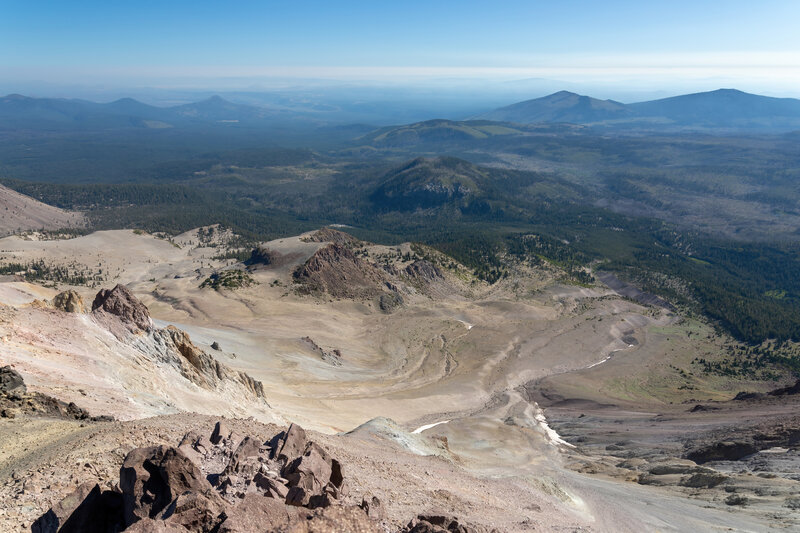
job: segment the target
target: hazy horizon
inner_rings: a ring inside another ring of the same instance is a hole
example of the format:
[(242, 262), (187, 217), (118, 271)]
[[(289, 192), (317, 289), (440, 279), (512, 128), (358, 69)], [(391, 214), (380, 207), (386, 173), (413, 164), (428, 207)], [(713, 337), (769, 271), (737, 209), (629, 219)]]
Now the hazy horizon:
[(422, 91), (445, 98), (469, 98), (495, 105), (544, 95), (562, 89), (625, 103), (726, 87), (769, 96), (800, 97), (800, 38), (794, 28), (800, 9), (796, 1), (774, 1), (756, 6), (746, 1), (678, 2), (656, 6), (616, 0), (599, 5), (573, 0), (555, 5), (514, 0), (492, 8), (479, 2), (440, 2), (433, 5), (413, 1), (400, 5), (308, 2), (244, 2), (222, 8), (210, 2), (177, 2), (123, 6), (91, 1), (67, 5), (54, 3), (46, 8), (10, 1), (0, 28), (0, 94), (103, 99), (131, 96), (153, 104), (181, 100), (180, 93), (302, 91), (317, 91), (348, 88)]

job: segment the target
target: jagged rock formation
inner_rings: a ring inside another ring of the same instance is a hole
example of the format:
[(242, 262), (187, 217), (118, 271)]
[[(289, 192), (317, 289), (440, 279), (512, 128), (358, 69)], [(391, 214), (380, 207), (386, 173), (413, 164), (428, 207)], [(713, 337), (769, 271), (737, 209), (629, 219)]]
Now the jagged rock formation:
[(323, 227), (304, 239), (307, 242), (327, 242), (343, 246), (357, 244), (361, 241), (349, 234), (329, 227)]
[(157, 345), (164, 348), (160, 353), (170, 362), (177, 366), (183, 376), (199, 386), (209, 389), (219, 386), (222, 381), (231, 380), (241, 384), (251, 393), (258, 398), (264, 398), (263, 384), (243, 372), (233, 370), (193, 344), (188, 334), (174, 326), (170, 325), (165, 328), (154, 330), (152, 334)]
[(335, 366), (342, 366), (342, 354), (339, 349), (325, 350), (312, 339), (307, 336), (300, 340), (307, 345), (310, 349), (320, 355), (321, 359)]
[(379, 308), (385, 313), (390, 314), (404, 305), (404, 300), (398, 292), (382, 293), (379, 299)]
[(52, 303), (54, 308), (65, 312), (74, 313), (86, 313), (87, 311), (82, 297), (75, 290), (70, 290), (59, 293), (55, 296)]
[(133, 325), (140, 330), (145, 331), (149, 331), (153, 326), (147, 307), (138, 300), (125, 285), (118, 284), (112, 289), (101, 289), (96, 296), (92, 305), (92, 313), (99, 313), (103, 312), (120, 317), (125, 323)]
[(444, 277), (441, 271), (436, 265), (424, 260), (417, 260), (407, 266), (404, 270), (405, 275), (414, 280), (430, 283), (432, 282), (444, 280)]
[(301, 287), (302, 292), (309, 293), (325, 293), (335, 298), (368, 299), (376, 297), (386, 292), (385, 288), (388, 279), (385, 273), (378, 267), (355, 255), (350, 249), (338, 244), (331, 244), (320, 249), (300, 267), (294, 273), (294, 279)]
[(147, 336), (138, 336), (132, 340), (132, 345), (146, 355), (168, 364), (180, 372), (182, 376), (198, 386), (212, 390), (229, 383), (242, 388), (244, 392), (262, 400), (265, 396), (263, 384), (245, 373), (232, 369), (193, 344), (188, 334), (172, 325), (162, 328), (155, 328), (146, 306), (140, 301), (124, 286), (118, 284), (113, 290), (99, 290), (93, 304), (93, 314), (111, 314), (133, 332), (148, 332)]
[[(354, 505), (345, 505), (342, 500), (347, 494), (344, 466), (321, 447), (308, 439), (305, 430), (294, 424), (265, 443), (248, 436), (241, 438), (227, 430), (223, 422), (218, 422), (210, 438), (191, 432), (185, 436), (178, 447), (158, 446), (133, 449), (125, 458), (121, 468), (118, 488), (102, 491), (97, 484), (86, 483), (45, 513), (32, 526), (33, 533), (54, 533), (62, 531), (132, 532), (163, 531), (244, 533), (254, 531), (285, 532), (377, 532), (381, 530), (369, 511)], [(381, 508), (378, 499), (370, 499), (373, 508)]]

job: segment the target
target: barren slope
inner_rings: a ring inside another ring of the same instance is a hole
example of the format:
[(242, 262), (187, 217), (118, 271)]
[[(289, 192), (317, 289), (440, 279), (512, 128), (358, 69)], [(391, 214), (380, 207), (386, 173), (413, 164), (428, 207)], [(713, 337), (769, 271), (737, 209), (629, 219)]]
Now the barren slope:
[[(263, 382), (273, 415), (327, 433), (355, 431), (351, 437), (367, 444), (341, 444), (366, 461), (381, 461), (380, 494), (404, 509), (430, 501), (511, 531), (584, 529), (594, 531), (711, 530), (716, 527), (752, 531), (769, 530), (764, 510), (736, 507), (733, 513), (703, 506), (728, 508), (717, 492), (699, 492), (638, 485), (636, 467), (616, 469), (602, 450), (590, 447), (574, 449), (552, 430), (536, 400), (545, 394), (568, 405), (571, 398), (606, 406), (613, 429), (630, 412), (647, 413), (701, 393), (721, 398), (749, 385), (691, 378), (692, 389), (684, 388), (677, 367), (689, 369), (694, 352), (714, 348), (710, 333), (662, 308), (647, 308), (625, 299), (603, 286), (581, 287), (560, 285), (553, 269), (520, 267), (508, 279), (491, 286), (471, 280), (463, 269), (442, 266), (439, 272), (423, 265), (409, 244), (394, 247), (349, 243), (359, 261), (348, 260), (349, 276), (379, 268), (386, 276), (373, 282), (402, 297), (402, 304), (387, 312), (371, 292), (330, 292), (326, 285), (309, 295), (296, 285), (293, 272), (312, 258), (321, 273), (336, 265), (338, 254), (316, 254), (327, 244), (302, 236), (263, 243), (271, 260), (250, 270), (254, 285), (238, 289), (199, 288), (212, 271), (244, 267), (213, 259), (220, 250), (198, 242), (196, 231), (177, 237), (173, 243), (128, 231), (98, 233), (66, 241), (31, 242), (15, 238), (2, 239), (0, 249), (16, 261), (38, 259), (102, 271), (103, 286), (123, 281), (149, 307), (158, 327), (173, 324), (190, 334), (193, 342), (230, 366)], [(129, 385), (165, 396), (176, 410), (196, 410), (232, 414), (227, 397), (220, 404), (179, 389), (148, 388), (157, 370), (131, 365), (132, 352), (113, 343), (103, 347), (93, 326), (66, 319), (56, 326), (44, 322), (47, 312), (25, 306), (43, 291), (34, 285), (0, 284), (0, 300), (12, 306), (5, 343), (21, 373), (56, 394), (94, 408), (136, 400)], [(554, 412), (571, 444), (586, 434)], [(94, 387), (84, 400), (74, 391), (82, 378)], [(432, 470), (427, 456), (440, 457), (448, 472)], [(764, 509), (784, 524), (794, 523), (775, 509), (774, 502)], [(120, 376), (102, 369), (113, 357)], [(508, 516), (494, 515), (493, 506), (509, 506)], [(92, 377), (80, 377), (81, 365), (90, 364)], [(97, 290), (76, 286), (86, 299)], [(571, 470), (602, 473), (592, 479)], [(347, 279), (332, 276), (325, 279), (340, 285)], [(169, 421), (184, 428), (181, 415)], [(512, 488), (513, 497), (492, 480)], [(409, 485), (391, 480), (406, 475)], [(676, 406), (672, 417), (687, 411)], [(674, 438), (679, 425), (668, 426)], [(266, 422), (268, 417), (244, 411)]]
[(63, 210), (43, 203), (0, 185), (0, 236), (35, 230), (54, 230), (66, 228), (80, 227), (84, 225), (84, 218), (82, 214)]

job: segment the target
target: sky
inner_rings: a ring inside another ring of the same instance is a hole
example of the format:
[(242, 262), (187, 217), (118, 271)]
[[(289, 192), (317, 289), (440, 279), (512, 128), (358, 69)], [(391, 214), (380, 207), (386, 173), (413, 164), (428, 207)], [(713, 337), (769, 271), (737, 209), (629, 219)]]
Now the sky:
[(464, 83), (466, 79), (496, 82), (541, 78), (610, 89), (637, 87), (664, 90), (728, 85), (768, 94), (800, 96), (800, 0), (590, 1), (568, 0), (452, 1), (448, 0), (362, 1), (182, 1), (32, 1), (0, 0), (0, 77), (5, 83), (24, 82), (62, 86), (77, 85), (186, 87), (251, 86), (290, 79), (394, 83)]

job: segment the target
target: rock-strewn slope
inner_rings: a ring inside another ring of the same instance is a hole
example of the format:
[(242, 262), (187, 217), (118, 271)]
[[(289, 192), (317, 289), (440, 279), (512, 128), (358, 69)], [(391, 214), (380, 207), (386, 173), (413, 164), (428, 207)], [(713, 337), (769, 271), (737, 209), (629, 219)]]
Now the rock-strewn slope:
[[(332, 532), (375, 533), (392, 530), (380, 499), (370, 494), (363, 495), (359, 504), (348, 498), (349, 490), (345, 466), (322, 447), (310, 439), (302, 428), (294, 424), (265, 442), (254, 436), (240, 436), (220, 420), (209, 437), (194, 431), (187, 433), (177, 447), (155, 446), (137, 448), (128, 453), (121, 466), (118, 485), (104, 491), (98, 483), (86, 482), (38, 518), (31, 527), (32, 533), (54, 533), (72, 531), (118, 532), (177, 531), (198, 533), (301, 532)], [(404, 533), (485, 533), (487, 529), (463, 524), (451, 516), (426, 513), (414, 518), (400, 530)]]
[(232, 368), (192, 342), (188, 334), (174, 326), (156, 327), (146, 306), (122, 284), (113, 288), (101, 290), (95, 298), (92, 312), (85, 313), (82, 299), (77, 293), (67, 292), (56, 295), (52, 303), (37, 301), (28, 306), (0, 307), (0, 335), (3, 345), (3, 362), (12, 365), (28, 380), (34, 391), (53, 396), (66, 405), (74, 404), (94, 415), (109, 415), (123, 419), (188, 410), (220, 413), (220, 406), (226, 414), (258, 416), (265, 420), (272, 420), (263, 385), (244, 372)]

